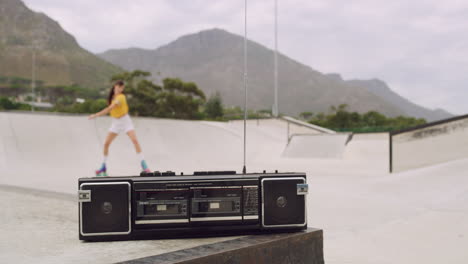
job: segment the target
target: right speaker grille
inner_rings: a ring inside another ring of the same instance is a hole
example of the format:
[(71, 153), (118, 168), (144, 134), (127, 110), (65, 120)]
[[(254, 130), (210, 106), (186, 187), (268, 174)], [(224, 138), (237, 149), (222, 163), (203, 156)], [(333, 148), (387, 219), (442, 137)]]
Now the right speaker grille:
[(283, 227), (304, 226), (307, 224), (306, 215), (306, 195), (298, 195), (298, 184), (305, 184), (305, 178), (298, 177), (290, 178), (284, 177), (286, 178), (264, 178), (261, 180), (262, 188), (262, 223), (264, 227)]

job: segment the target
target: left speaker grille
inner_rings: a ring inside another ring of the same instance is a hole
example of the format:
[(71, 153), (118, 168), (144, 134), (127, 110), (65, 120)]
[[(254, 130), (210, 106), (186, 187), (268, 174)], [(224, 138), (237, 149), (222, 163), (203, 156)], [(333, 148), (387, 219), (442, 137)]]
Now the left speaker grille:
[(80, 231), (83, 236), (102, 235), (110, 235), (127, 234), (131, 232), (131, 213), (130, 209), (131, 195), (131, 190), (129, 182), (107, 182), (105, 183), (84, 183), (80, 185), (80, 190), (85, 190), (91, 192), (91, 202), (80, 202)]

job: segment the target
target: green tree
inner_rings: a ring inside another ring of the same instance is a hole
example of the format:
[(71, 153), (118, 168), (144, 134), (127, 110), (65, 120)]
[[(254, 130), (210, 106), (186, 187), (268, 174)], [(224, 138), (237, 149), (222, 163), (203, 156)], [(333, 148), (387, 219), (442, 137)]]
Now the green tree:
[(210, 97), (205, 105), (205, 113), (208, 118), (215, 119), (219, 119), (223, 117), (224, 113), (224, 111), (221, 97), (220, 97), (219, 93), (214, 94), (216, 95)]
[(11, 110), (16, 109), (16, 107), (15, 103), (10, 100), (6, 97), (0, 97), (0, 109), (5, 110)]
[(83, 105), (82, 112), (87, 113), (94, 113), (98, 112), (103, 109), (107, 106), (107, 100), (105, 99), (99, 99), (95, 100), (88, 100), (84, 103), (80, 105)]
[(302, 119), (307, 120), (311, 120), (314, 115), (312, 112), (303, 112), (299, 115)]
[(385, 115), (379, 113), (375, 111), (369, 111), (362, 116), (362, 120), (363, 122), (366, 126), (375, 127), (384, 126), (388, 125), (388, 121)]
[(147, 79), (151, 73), (138, 70), (131, 72), (126, 72), (113, 76), (111, 80), (123, 80), (126, 85), (125, 92), (128, 96), (128, 100), (131, 107), (131, 112), (136, 115), (177, 118), (190, 119), (195, 119), (200, 117), (200, 108), (205, 102), (205, 94), (192, 82), (185, 82), (177, 78), (168, 78), (164, 79), (161, 86), (154, 83)]
[(31, 108), (30, 106), (26, 104), (18, 103), (12, 101), (8, 98), (6, 97), (0, 96), (0, 110), (30, 110)]
[(167, 78), (163, 80), (163, 91), (159, 94), (158, 103), (160, 105), (160, 109), (159, 115), (167, 117), (190, 119), (194, 119), (197, 117), (199, 109), (205, 102), (205, 95), (194, 83), (188, 82), (184, 82), (177, 78)]
[(327, 115), (320, 113), (313, 117), (310, 123), (335, 130), (341, 131), (362, 132), (380, 132), (398, 130), (420, 125), (425, 124), (427, 120), (423, 119), (418, 119), (411, 117), (400, 116), (393, 118), (388, 118), (384, 115), (375, 111), (370, 111), (364, 114), (362, 114), (355, 112), (348, 112), (346, 103), (337, 107), (332, 105), (330, 108), (331, 114)]

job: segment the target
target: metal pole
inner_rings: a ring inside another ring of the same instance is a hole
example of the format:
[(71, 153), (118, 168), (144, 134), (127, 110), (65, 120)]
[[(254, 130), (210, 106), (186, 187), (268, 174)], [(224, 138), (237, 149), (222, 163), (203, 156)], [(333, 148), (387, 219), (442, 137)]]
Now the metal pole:
[(34, 108), (35, 94), (35, 77), (36, 79), (35, 72), (35, 67), (36, 53), (34, 48), (33, 46), (32, 59), (32, 78), (31, 82), (32, 96), (31, 111), (34, 112)]
[(278, 0), (275, 0), (275, 25), (274, 29), (275, 41), (274, 62), (274, 102), (273, 113), (274, 117), (278, 117), (279, 112), (278, 105), (278, 62), (277, 55), (278, 51), (277, 42), (278, 37), (277, 34), (278, 29), (277, 31), (278, 9)]
[(244, 16), (245, 20), (244, 23), (244, 142), (243, 161), (243, 174), (246, 174), (246, 130), (247, 108), (247, 0), (245, 0), (245, 5)]

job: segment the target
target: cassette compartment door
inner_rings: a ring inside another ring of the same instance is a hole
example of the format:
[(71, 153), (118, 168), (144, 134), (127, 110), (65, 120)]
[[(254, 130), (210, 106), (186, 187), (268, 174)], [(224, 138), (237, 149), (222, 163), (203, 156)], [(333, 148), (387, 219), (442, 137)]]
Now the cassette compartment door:
[[(160, 188), (163, 187), (167, 187), (162, 183), (156, 183), (152, 184), (136, 184), (135, 192), (136, 198), (136, 210), (137, 212), (135, 224), (138, 225), (168, 225), (189, 223), (188, 216), (188, 204), (190, 192), (188, 188)], [(150, 187), (154, 188), (145, 188), (144, 186)]]
[(242, 186), (213, 186), (211, 187), (191, 187), (192, 194), (191, 205), (191, 216), (190, 221), (200, 223), (214, 221), (242, 221), (241, 204)]

